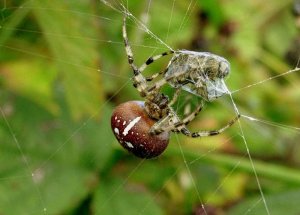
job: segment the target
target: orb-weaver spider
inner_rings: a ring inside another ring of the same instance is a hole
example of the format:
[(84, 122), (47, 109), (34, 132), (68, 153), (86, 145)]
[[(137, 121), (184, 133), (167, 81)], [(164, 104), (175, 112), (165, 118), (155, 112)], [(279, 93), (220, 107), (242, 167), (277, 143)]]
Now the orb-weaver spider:
[[(206, 52), (197, 52), (184, 50), (174, 51), (171, 50), (155, 56), (148, 58), (144, 64), (139, 67), (134, 64), (134, 59), (132, 50), (127, 36), (126, 23), (127, 15), (124, 16), (122, 32), (128, 61), (134, 73), (133, 81), (133, 85), (145, 100), (145, 109), (150, 118), (157, 120), (150, 130), (150, 134), (157, 135), (163, 132), (180, 132), (186, 136), (195, 137), (200, 137), (216, 135), (221, 133), (235, 123), (240, 116), (239, 114), (226, 125), (218, 130), (192, 132), (187, 129), (186, 125), (193, 120), (198, 113), (202, 110), (203, 104), (203, 100), (210, 102), (228, 92), (224, 79), (229, 73), (230, 69), (230, 65), (228, 61), (222, 57)], [(180, 92), (183, 89), (203, 98), (202, 102), (197, 106), (195, 110), (182, 119), (177, 115), (172, 106), (176, 101)], [(142, 73), (148, 65), (154, 62), (158, 59), (168, 55), (173, 55), (166, 69), (149, 77), (144, 77)], [(176, 89), (174, 96), (171, 101), (167, 96), (160, 92), (161, 88), (167, 83)], [(152, 84), (148, 83), (158, 76), (163, 76), (163, 78)]]

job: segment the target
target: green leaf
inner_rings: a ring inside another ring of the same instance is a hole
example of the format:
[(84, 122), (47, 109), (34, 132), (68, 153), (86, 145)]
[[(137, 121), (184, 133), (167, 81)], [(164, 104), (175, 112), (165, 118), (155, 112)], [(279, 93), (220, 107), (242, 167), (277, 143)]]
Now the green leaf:
[(48, 0), (43, 2), (37, 1), (32, 2), (33, 6), (33, 12), (42, 30), (52, 53), (51, 59), (55, 61), (58, 70), (60, 71), (67, 101), (71, 110), (71, 114), (74, 119), (79, 119), (85, 116), (94, 115), (98, 108), (103, 101), (103, 91), (100, 83), (101, 78), (97, 68), (99, 59), (98, 60), (96, 41), (89, 39), (96, 34), (93, 24), (93, 19), (83, 19), (83, 16), (74, 12), (80, 6), (82, 14), (88, 4), (83, 2), (79, 4), (68, 3), (57, 0)]
[(219, 27), (225, 20), (225, 18), (223, 12), (223, 7), (222, 9), (223, 4), (222, 3), (221, 5), (219, 0), (212, 0), (208, 1), (202, 0), (198, 0), (198, 4), (201, 10), (205, 11), (207, 14), (210, 20), (215, 26)]
[(75, 169), (71, 166), (58, 166), (50, 169), (42, 168), (35, 171), (32, 178), (30, 174), (24, 175), (24, 172), (18, 173), (22, 176), (9, 178), (0, 184), (0, 213), (3, 214), (17, 215), (24, 214), (31, 214), (35, 213), (39, 214), (43, 214), (44, 209), (51, 214), (57, 214), (68, 209), (73, 207), (74, 204), (78, 204), (81, 199), (86, 196), (88, 192), (91, 188), (88, 186), (95, 180), (95, 176), (85, 170)]
[(53, 90), (54, 81), (57, 75), (56, 70), (48, 64), (43, 61), (38, 61), (34, 59), (27, 59), (8, 63), (1, 66), (0, 69), (4, 84), (5, 88), (13, 92), (14, 93), (24, 97), (35, 102), (39, 105), (43, 107), (53, 114), (58, 114), (59, 110), (58, 106), (54, 100), (53, 95)]
[(135, 215), (139, 214), (150, 215), (156, 215), (163, 214), (162, 211), (154, 201), (155, 201), (151, 195), (141, 187), (137, 185), (131, 185), (125, 184), (120, 180), (116, 180), (114, 181), (110, 180), (108, 181), (101, 181), (100, 185), (97, 189), (95, 195), (93, 203), (93, 207), (96, 214), (109, 214), (128, 215), (126, 214)]
[[(4, 26), (1, 26), (1, 29), (5, 29), (1, 31), (0, 38), (0, 44), (3, 45), (13, 34), (17, 27), (26, 16), (30, 10), (30, 8), (29, 8), (20, 7), (16, 9), (9, 18), (9, 20), (2, 25)], [(2, 53), (1, 51), (0, 56), (3, 57), (1, 56), (5, 57), (5, 53)], [(0, 13), (0, 15), (2, 11), (3, 12), (2, 10)]]
[[(110, 130), (110, 125), (109, 121), (111, 110), (109, 106), (102, 107), (104, 114), (100, 121), (91, 117), (89, 121), (76, 123), (68, 118), (68, 114), (64, 115), (58, 115), (63, 118), (56, 118), (34, 103), (26, 99), (19, 98), (15, 98), (15, 107), (20, 109), (14, 110), (14, 114), (6, 117), (9, 124), (2, 120), (0, 122), (0, 214), (20, 215), (21, 214), (42, 214), (45, 207), (48, 214), (59, 214), (76, 208), (95, 188), (98, 182), (98, 173), (100, 169), (104, 167), (112, 149), (112, 144), (114, 137)], [(26, 126), (22, 125), (26, 122)]]
[[(293, 215), (300, 214), (299, 202), (300, 196), (300, 190), (295, 190), (297, 191), (292, 191), (283, 193), (266, 196), (266, 203), (268, 207), (269, 211), (270, 214), (275, 215), (283, 215), (281, 214), (289, 215)], [(267, 213), (264, 202), (260, 197), (249, 200), (246, 200), (242, 202), (233, 208), (229, 211), (228, 215), (253, 214), (267, 214)]]
[(112, 109), (109, 105), (105, 105), (100, 107), (102, 112), (101, 120), (96, 119), (96, 120), (93, 119), (89, 120), (81, 130), (80, 133), (83, 138), (82, 142), (84, 142), (85, 146), (80, 148), (80, 162), (88, 168), (95, 169), (101, 169), (105, 167), (107, 161), (111, 155), (113, 148), (113, 142), (116, 141), (111, 128), (110, 122), (110, 118), (112, 113)]

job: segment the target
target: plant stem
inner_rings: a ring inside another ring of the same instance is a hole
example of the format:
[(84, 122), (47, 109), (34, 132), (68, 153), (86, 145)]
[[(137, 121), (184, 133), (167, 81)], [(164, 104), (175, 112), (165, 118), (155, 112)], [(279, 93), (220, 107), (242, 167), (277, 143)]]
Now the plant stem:
[[(218, 153), (211, 153), (201, 157), (198, 152), (193, 151), (188, 149), (184, 149), (185, 156), (189, 159), (193, 159), (192, 161), (188, 161), (188, 165), (191, 165), (197, 162), (204, 162), (209, 164), (213, 164), (219, 166), (230, 169), (234, 168), (238, 171), (253, 174), (253, 170), (250, 162), (246, 156), (244, 157), (235, 155), (231, 155)], [(253, 159), (254, 166), (257, 173), (259, 177), (265, 177), (274, 180), (279, 180), (291, 184), (296, 185), (300, 185), (300, 171), (295, 169), (278, 164), (270, 163), (263, 161)], [(169, 151), (171, 155), (178, 154), (180, 157), (181, 152), (175, 149), (171, 149), (167, 151)]]

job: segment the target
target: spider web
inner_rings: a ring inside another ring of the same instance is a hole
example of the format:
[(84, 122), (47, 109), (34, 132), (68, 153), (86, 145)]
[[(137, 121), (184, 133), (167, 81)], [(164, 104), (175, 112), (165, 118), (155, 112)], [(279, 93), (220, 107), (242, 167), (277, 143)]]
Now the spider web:
[[(174, 173), (166, 179), (165, 185), (159, 188), (155, 194), (140, 207), (139, 214), (144, 214), (145, 212), (166, 188), (167, 184), (174, 178), (181, 174), (182, 180), (187, 186), (191, 186), (198, 199), (204, 214), (210, 214), (205, 207), (223, 187), (226, 182), (244, 164), (244, 157), (249, 162), (252, 170), (252, 174), (260, 196), (252, 205), (245, 209), (245, 214), (250, 213), (258, 204), (263, 203), (265, 214), (272, 214), (267, 200), (262, 182), (261, 169), (254, 160), (251, 150), (250, 143), (251, 138), (246, 135), (245, 129), (249, 129), (249, 124), (257, 129), (259, 134), (259, 128), (266, 129), (274, 128), (282, 132), (286, 130), (289, 132), (299, 132), (300, 128), (296, 126), (284, 124), (258, 117), (250, 111), (244, 110), (235, 100), (245, 92), (249, 92), (254, 89), (271, 83), (283, 77), (287, 77), (300, 71), (298, 62), (295, 69), (286, 70), (282, 73), (268, 77), (263, 77), (259, 80), (244, 85), (240, 85), (237, 89), (230, 90), (229, 99), (230, 103), (225, 103), (227, 110), (231, 110), (231, 113), (240, 113), (242, 117), (235, 126), (237, 130), (236, 134), (225, 140), (221, 139), (221, 145), (225, 145), (233, 139), (240, 137), (245, 149), (245, 155), (241, 157), (240, 161), (236, 161), (230, 168), (226, 175), (218, 184), (209, 197), (202, 195), (197, 183), (200, 179), (195, 176), (193, 165), (194, 165), (206, 159), (211, 159), (211, 155), (217, 151), (217, 147), (212, 147), (204, 153), (198, 153), (192, 155), (193, 159), (188, 158), (189, 154), (185, 149), (183, 140), (180, 135), (174, 134), (174, 141), (179, 149), (179, 155), (182, 159)], [(104, 109), (125, 88), (131, 85), (131, 78), (126, 75), (122, 75), (116, 74), (96, 68), (92, 68), (102, 74), (124, 80), (123, 85), (121, 86), (101, 104), (98, 111), (91, 115), (83, 122), (76, 127), (70, 127), (71, 131), (64, 141), (57, 144), (54, 150), (49, 153), (35, 166), (27, 150), (23, 145), (23, 138), (18, 136), (16, 132), (17, 124), (10, 120), (9, 115), (9, 111), (6, 107), (1, 105), (2, 126), (6, 128), (10, 135), (10, 142), (18, 152), (23, 167), (21, 173), (16, 176), (15, 174), (0, 177), (0, 181), (5, 182), (14, 182), (15, 178), (21, 181), (26, 181), (34, 197), (38, 199), (38, 204), (35, 211), (24, 211), (24, 214), (53, 214), (48, 208), (47, 194), (40, 182), (43, 178), (43, 167), (46, 167), (60, 153), (69, 150), (68, 145), (71, 145), (72, 139), (77, 138), (84, 130), (88, 129), (93, 120), (97, 117), (98, 113)], [(132, 22), (131, 27), (137, 28), (142, 32), (149, 36), (149, 40), (153, 40), (157, 43), (153, 45), (132, 44), (137, 48), (144, 48), (150, 50), (148, 55), (150, 56), (158, 51), (169, 49), (174, 50), (168, 43), (170, 36), (170, 29), (173, 23), (175, 6), (180, 3), (175, 0), (171, 1), (170, 14), (170, 18), (165, 27), (167, 32), (165, 38), (161, 38), (157, 33), (152, 32), (150, 27), (148, 27), (148, 23), (153, 3), (151, 0), (146, 2), (144, 10), (146, 12), (139, 18), (131, 13), (127, 2), (109, 1), (101, 0), (96, 3), (97, 7), (106, 7), (120, 15), (119, 18), (104, 17), (96, 17), (105, 21), (105, 23), (110, 24), (114, 22), (122, 23), (122, 18), (123, 14), (128, 14)], [(138, 171), (146, 165), (147, 160), (138, 161), (122, 180), (114, 184), (108, 197), (105, 201), (100, 203), (100, 208), (97, 212), (101, 213), (108, 204), (115, 200), (115, 198)], [(76, 67), (83, 68), (86, 66), (60, 59), (52, 59), (46, 56), (40, 55), (37, 51), (18, 48), (4, 44), (0, 44), (2, 50), (8, 49), (26, 55), (30, 55), (36, 58), (58, 61), (64, 64), (71, 64)], [(197, 8), (197, 1), (190, 0), (184, 6), (186, 11), (184, 15), (181, 19), (177, 34), (179, 39), (184, 30), (186, 25), (191, 21), (193, 13)], [(2, 19), (1, 32), (3, 33), (12, 31), (4, 25), (9, 21), (5, 15), (6, 11), (18, 9), (16, 8), (8, 8), (5, 0), (2, 6)], [(94, 40), (98, 43), (114, 46), (118, 46), (120, 50), (124, 49), (122, 41), (102, 40), (86, 37), (80, 39)], [(12, 29), (14, 30), (31, 32), (33, 34), (40, 34), (45, 32), (32, 31), (25, 28)], [(57, 35), (50, 32), (46, 33), (52, 37), (76, 37), (76, 35)], [(31, 3), (35, 1), (28, 1), (20, 6), (25, 9), (32, 8)], [(202, 144), (207, 138), (200, 140), (192, 140), (198, 144)], [(39, 10), (53, 10), (53, 8), (35, 8)], [(67, 13), (80, 13), (80, 11), (64, 11)], [(79, 14), (87, 17), (93, 14)], [(90, 163), (97, 159), (90, 158)], [(13, 199), (8, 200), (13, 205)], [(55, 8), (58, 11), (63, 9)], [(237, 72), (232, 69), (232, 73)], [(290, 81), (290, 85), (295, 84)], [(23, 125), (26, 126), (25, 121)]]

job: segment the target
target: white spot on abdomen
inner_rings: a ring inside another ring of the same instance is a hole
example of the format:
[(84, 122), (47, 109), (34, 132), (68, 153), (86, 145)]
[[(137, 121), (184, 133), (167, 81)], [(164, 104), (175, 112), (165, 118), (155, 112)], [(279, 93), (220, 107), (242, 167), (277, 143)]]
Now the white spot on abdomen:
[(114, 128), (114, 132), (118, 135), (119, 135), (119, 129), (118, 128)]
[(123, 132), (123, 135), (126, 136), (130, 130), (141, 118), (141, 116), (137, 117), (129, 123), (126, 127)]
[(125, 140), (126, 145), (130, 148), (134, 148), (134, 147), (130, 142), (126, 142)]

